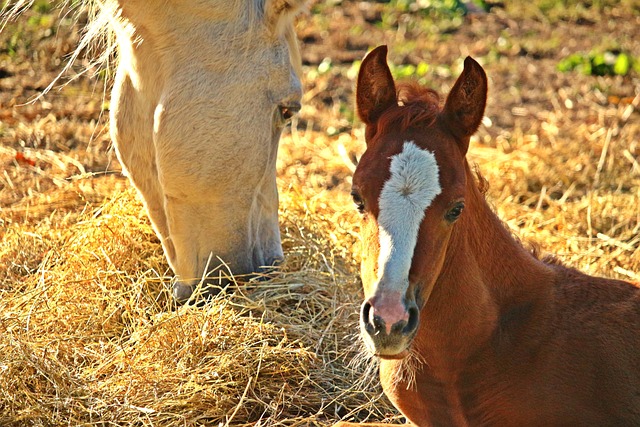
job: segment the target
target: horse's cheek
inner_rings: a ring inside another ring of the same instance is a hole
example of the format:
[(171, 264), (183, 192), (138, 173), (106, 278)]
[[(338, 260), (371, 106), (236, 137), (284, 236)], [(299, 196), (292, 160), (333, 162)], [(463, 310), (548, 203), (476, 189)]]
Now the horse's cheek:
[(169, 102), (157, 108), (154, 120), (154, 140), (159, 171), (159, 176), (166, 193), (180, 198), (187, 189), (193, 194), (212, 195), (217, 192), (221, 197), (227, 193), (236, 194), (239, 184), (248, 189), (256, 187), (275, 154), (270, 138), (272, 131), (264, 126), (238, 126), (236, 132), (228, 132), (229, 124), (215, 113), (181, 114), (185, 109), (177, 107), (175, 102)]
[(361, 276), (366, 296), (372, 293), (370, 290), (377, 281), (378, 259), (380, 250), (378, 229), (376, 221), (371, 219), (364, 219), (362, 225), (362, 230), (361, 234), (362, 238), (361, 253)]

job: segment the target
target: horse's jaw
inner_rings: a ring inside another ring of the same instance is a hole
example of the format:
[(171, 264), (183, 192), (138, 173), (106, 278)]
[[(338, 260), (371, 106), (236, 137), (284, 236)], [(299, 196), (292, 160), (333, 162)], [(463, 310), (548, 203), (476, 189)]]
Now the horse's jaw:
[(409, 349), (405, 349), (405, 350), (395, 355), (375, 355), (378, 357), (383, 360), (387, 360), (396, 361), (404, 359), (410, 354), (410, 350)]

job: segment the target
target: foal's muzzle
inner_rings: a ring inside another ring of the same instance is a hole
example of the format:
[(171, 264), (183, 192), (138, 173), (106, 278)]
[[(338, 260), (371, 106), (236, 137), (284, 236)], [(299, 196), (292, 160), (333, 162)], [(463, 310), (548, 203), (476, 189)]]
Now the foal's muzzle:
[(364, 302), (361, 309), (360, 320), (363, 337), (369, 349), (377, 355), (384, 357), (399, 357), (409, 346), (417, 331), (419, 320), (419, 311), (415, 301), (405, 302), (401, 296), (397, 295), (394, 297), (373, 297)]

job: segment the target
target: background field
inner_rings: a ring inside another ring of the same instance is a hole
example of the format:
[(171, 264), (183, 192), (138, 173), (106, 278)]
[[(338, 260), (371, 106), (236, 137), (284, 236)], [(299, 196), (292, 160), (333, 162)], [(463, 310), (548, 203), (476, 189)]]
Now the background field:
[[(309, 13), (299, 19), (305, 90), (303, 111), (283, 137), (278, 164), (282, 230), (287, 260), (280, 273), (266, 282), (245, 284), (240, 291), (200, 308), (173, 307), (167, 293), (172, 277), (137, 195), (121, 172), (108, 138), (108, 71), (90, 78), (82, 76), (25, 106), (53, 80), (76, 45), (82, 21), (41, 0), (0, 34), (0, 425), (325, 425), (342, 418), (403, 421), (379, 392), (374, 362), (360, 355), (356, 316), (361, 298), (358, 277), (357, 215), (349, 196), (352, 162), (364, 151), (362, 126), (353, 115), (353, 87), (359, 61), (369, 48), (388, 43), (396, 76), (415, 78), (446, 94), (469, 54), (481, 62), (489, 75), (490, 89), (486, 118), (469, 151), (490, 183), (489, 200), (515, 235), (585, 272), (636, 281), (640, 278), (640, 5), (634, 0), (551, 1), (544, 0), (488, 2), (468, 7), (454, 0), (335, 1), (313, 2)], [(74, 68), (77, 72), (88, 64), (83, 59)]]

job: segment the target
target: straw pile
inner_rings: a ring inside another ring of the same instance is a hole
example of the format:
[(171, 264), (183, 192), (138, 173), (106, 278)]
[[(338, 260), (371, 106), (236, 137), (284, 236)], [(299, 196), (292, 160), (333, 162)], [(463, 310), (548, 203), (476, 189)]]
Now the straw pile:
[[(2, 111), (0, 156), (0, 425), (133, 425), (190, 426), (203, 425), (274, 426), (325, 425), (343, 418), (401, 421), (378, 387), (374, 362), (361, 355), (356, 322), (361, 295), (357, 274), (358, 219), (349, 197), (351, 159), (363, 153), (361, 125), (328, 136), (327, 127), (341, 128), (345, 120), (337, 109), (329, 110), (316, 97), (336, 87), (353, 88), (345, 68), (337, 68), (306, 83), (307, 93), (300, 121), (282, 140), (278, 166), (281, 201), (281, 224), (286, 261), (279, 271), (263, 282), (241, 283), (237, 290), (201, 307), (174, 307), (168, 293), (172, 276), (140, 202), (109, 152), (100, 94), (91, 95), (91, 84), (84, 80), (48, 97), (47, 102)], [(539, 88), (542, 72), (528, 79), (520, 74), (522, 91), (552, 100), (551, 104), (523, 104), (511, 98), (509, 69), (500, 61), (486, 67), (492, 79), (487, 121), (471, 144), (470, 155), (490, 183), (489, 200), (516, 235), (558, 256), (561, 261), (595, 274), (631, 280), (640, 280), (640, 91), (637, 79), (612, 82), (629, 96), (615, 102), (603, 101), (584, 83), (567, 84), (564, 93), (550, 85)], [(35, 77), (14, 68), (15, 76), (1, 80), (3, 110), (38, 90), (26, 84)]]
[(260, 424), (308, 425), (363, 411), (383, 416), (389, 412), (389, 404), (377, 402), (380, 391), (366, 382), (375, 377), (363, 375), (371, 364), (347, 366), (360, 349), (357, 338), (358, 286), (351, 254), (355, 238), (342, 228), (354, 222), (351, 210), (327, 204), (324, 196), (312, 198), (293, 189), (283, 189), (282, 220), (287, 261), (280, 272), (265, 282), (242, 284), (234, 294), (222, 296), (204, 307), (173, 307), (167, 291), (171, 279), (160, 246), (133, 189), (109, 191), (118, 178), (102, 179), (98, 186), (84, 188), (80, 179), (44, 197), (34, 195), (33, 208), (28, 203), (2, 210), (7, 232), (3, 234), (0, 360), (0, 424), (133, 423), (169, 425)]

